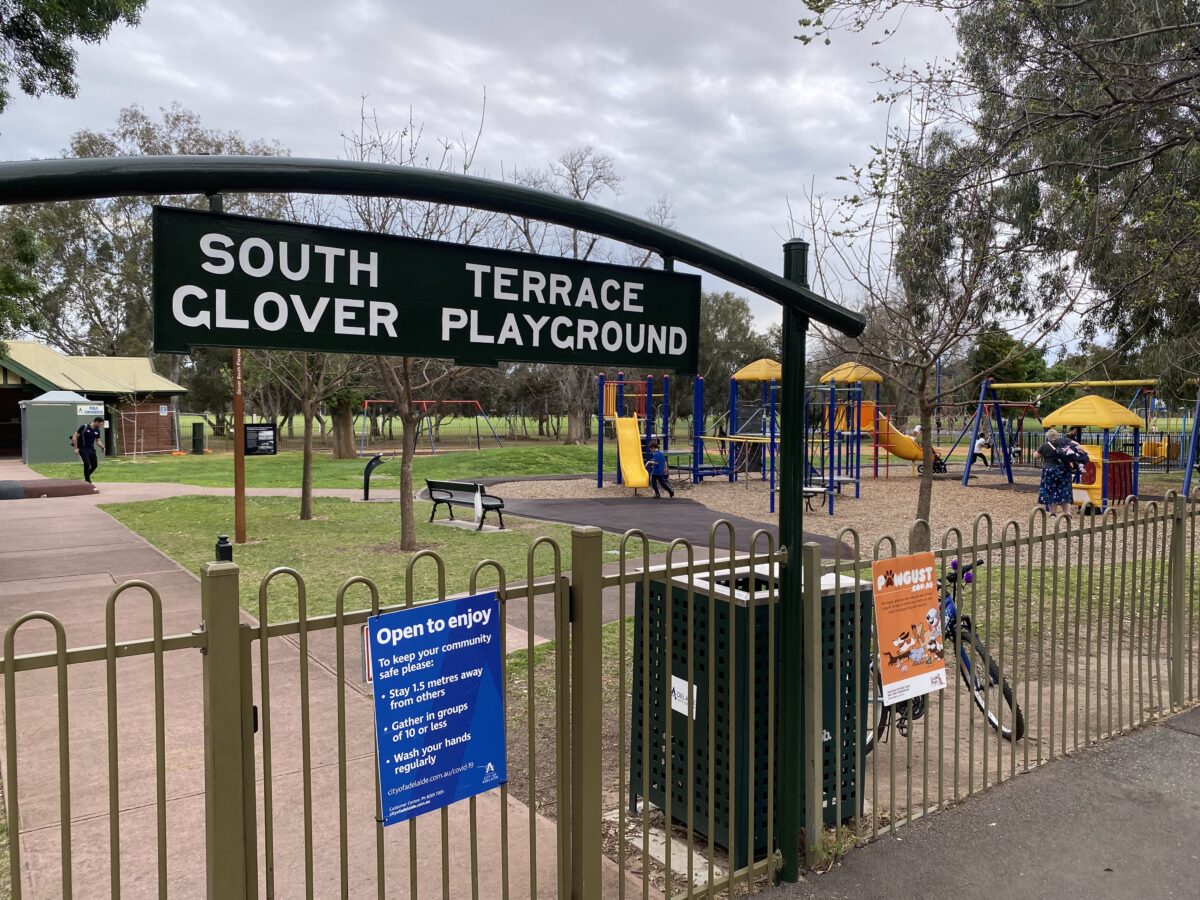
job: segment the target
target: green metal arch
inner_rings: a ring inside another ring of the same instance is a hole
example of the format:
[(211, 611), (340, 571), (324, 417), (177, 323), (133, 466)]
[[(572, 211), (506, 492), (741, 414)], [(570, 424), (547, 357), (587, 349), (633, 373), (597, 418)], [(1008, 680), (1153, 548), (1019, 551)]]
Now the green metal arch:
[(285, 192), (392, 197), (470, 207), (546, 221), (639, 246), (713, 274), (849, 335), (859, 335), (865, 327), (864, 317), (812, 291), (710, 245), (627, 214), (552, 193), (483, 178), (398, 166), (342, 160), (239, 156), (148, 156), (87, 159), (56, 159), (0, 163), (0, 204), (7, 205), (136, 195), (209, 194), (224, 192)]

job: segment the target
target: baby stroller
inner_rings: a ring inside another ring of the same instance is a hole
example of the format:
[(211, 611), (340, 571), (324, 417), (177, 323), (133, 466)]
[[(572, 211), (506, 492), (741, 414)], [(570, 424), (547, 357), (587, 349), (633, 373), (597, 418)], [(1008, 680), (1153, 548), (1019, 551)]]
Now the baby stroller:
[[(948, 471), (945, 461), (935, 449), (934, 449), (933, 474), (946, 474)], [(917, 470), (919, 474), (924, 474), (924, 463), (917, 465)]]

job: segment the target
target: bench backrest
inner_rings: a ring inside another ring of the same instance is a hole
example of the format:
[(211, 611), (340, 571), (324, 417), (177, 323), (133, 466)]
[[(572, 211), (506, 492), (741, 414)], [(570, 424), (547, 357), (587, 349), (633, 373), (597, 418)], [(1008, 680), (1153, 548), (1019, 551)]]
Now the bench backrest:
[(449, 492), (456, 495), (461, 494), (471, 496), (477, 493), (483, 492), (483, 486), (479, 484), (471, 482), (461, 482), (426, 479), (427, 488), (431, 491), (442, 491)]

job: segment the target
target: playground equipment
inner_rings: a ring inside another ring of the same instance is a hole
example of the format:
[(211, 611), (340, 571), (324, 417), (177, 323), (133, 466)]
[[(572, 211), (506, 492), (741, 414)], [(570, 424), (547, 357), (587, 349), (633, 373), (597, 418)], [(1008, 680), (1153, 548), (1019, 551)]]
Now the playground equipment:
[[(480, 423), (481, 418), (498, 447), (503, 447), (503, 443), (478, 400), (414, 400), (412, 405), (422, 412), (417, 424), (416, 443), (420, 445), (423, 431), (431, 454), (436, 454), (442, 428), (441, 418), (446, 407), (452, 411), (452, 418), (468, 420), (465, 434), (469, 441), (473, 424), (476, 449), (482, 449), (482, 441)], [(393, 407), (394, 403), (389, 400), (364, 400), (362, 406), (360, 445), (360, 455), (366, 455), (371, 406)], [(436, 422), (429, 421), (433, 415), (439, 417)]]
[(619, 483), (634, 489), (649, 487), (649, 476), (643, 459), (640, 431), (636, 415), (626, 418), (617, 418), (614, 423), (618, 447), (618, 465), (621, 478)]
[[(663, 452), (669, 455), (670, 407), (670, 380), (668, 375), (662, 375), (662, 393), (654, 393), (654, 376), (648, 376), (643, 380), (627, 381), (623, 372), (618, 372), (616, 380), (607, 379), (604, 373), (598, 373), (597, 428), (597, 488), (604, 488), (604, 464), (605, 424), (612, 421), (615, 429), (626, 417), (627, 413), (636, 419), (639, 415), (644, 421), (644, 441), (647, 446), (651, 439), (657, 439)], [(624, 484), (622, 459), (629, 453), (620, 441), (620, 431), (618, 433), (616, 484)], [(654, 434), (656, 397), (661, 411), (661, 433)], [(640, 465), (644, 458), (641, 438), (637, 447), (637, 460)], [(641, 487), (648, 486), (648, 479)]]
[[(1139, 398), (1150, 394), (1143, 389), (1152, 388), (1158, 383), (1152, 379), (1100, 380), (998, 383), (985, 378), (981, 383), (978, 402), (974, 416), (970, 422), (971, 434), (968, 451), (974, 447), (982, 429), (982, 424), (990, 409), (993, 436), (999, 440), (999, 452), (997, 459), (1008, 482), (1013, 483), (1012, 467), (1014, 452), (1013, 436), (1017, 438), (1015, 447), (1020, 447), (1021, 423), (1017, 429), (1015, 435), (1010, 434), (1003, 419), (1002, 409), (1013, 405), (1032, 406), (1032, 404), (1004, 404), (999, 400), (998, 392), (1009, 390), (1059, 389), (1071, 387), (1090, 388), (1109, 388), (1132, 387), (1137, 389), (1130, 404), (1131, 409), (1137, 402)], [(973, 459), (969, 451), (962, 479), (963, 486), (969, 485)], [(1119, 430), (1120, 425), (1111, 436), (1106, 434), (1103, 441), (1107, 445)], [(1146, 426), (1139, 417), (1140, 426), (1139, 433)], [(1020, 423), (1024, 422), (1025, 412), (1020, 416)]]
[[(1102, 429), (1101, 444), (1081, 444), (1089, 455), (1089, 461), (1078, 476), (1074, 490), (1074, 502), (1085, 509), (1089, 507), (1103, 511), (1110, 502), (1119, 502), (1137, 496), (1140, 456), (1140, 435), (1145, 426), (1144, 420), (1130, 410), (1111, 400), (1095, 395), (1087, 395), (1061, 407), (1042, 419), (1043, 426), (1060, 428), (1085, 427)], [(1111, 445), (1116, 434), (1124, 427), (1132, 428), (1132, 453), (1113, 451)]]

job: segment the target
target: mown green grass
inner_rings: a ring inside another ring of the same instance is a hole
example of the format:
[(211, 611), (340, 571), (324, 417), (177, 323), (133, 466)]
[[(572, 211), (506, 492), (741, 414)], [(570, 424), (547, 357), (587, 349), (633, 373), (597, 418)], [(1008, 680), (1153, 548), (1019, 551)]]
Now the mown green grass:
[[(413, 482), (420, 488), (426, 478), (450, 479), (594, 473), (596, 464), (596, 447), (539, 444), (491, 450), (450, 452), (413, 459)], [(233, 483), (233, 453), (216, 453), (203, 456), (164, 456), (135, 459), (120, 457), (103, 460), (93, 479), (98, 482), (140, 482), (188, 484), (213, 487), (231, 487)], [(299, 487), (302, 469), (302, 452), (286, 451), (272, 457), (251, 457), (246, 459), (246, 483), (249, 488)], [(366, 459), (338, 460), (324, 454), (315, 454), (313, 462), (314, 486), (322, 488), (361, 488)], [(372, 485), (396, 488), (399, 484), (399, 459), (384, 455), (386, 462), (372, 473)], [(72, 462), (34, 465), (34, 470), (49, 478), (80, 478), (80, 466)], [(606, 452), (606, 469), (615, 470), (615, 456)]]
[[(235, 561), (242, 567), (241, 602), (244, 609), (258, 617), (258, 584), (273, 567), (290, 566), (305, 577), (309, 615), (334, 613), (336, 592), (346, 579), (356, 575), (369, 576), (379, 587), (383, 605), (405, 601), (405, 571), (412, 554), (399, 551), (398, 504), (361, 504), (349, 500), (317, 498), (313, 521), (299, 521), (294, 498), (253, 497), (247, 499), (248, 544), (235, 547)], [(506, 517), (506, 531), (484, 533), (427, 523), (431, 504), (416, 503), (417, 538), (423, 548), (435, 550), (445, 562), (447, 593), (467, 591), (471, 570), (480, 560), (493, 559), (502, 565), (511, 581), (522, 581), (526, 577), (528, 548), (537, 537), (552, 536), (561, 547), (563, 570), (571, 568), (570, 526)], [(225, 497), (182, 497), (166, 500), (106, 505), (102, 508), (191, 572), (198, 572), (202, 563), (213, 560), (216, 535), (233, 531), (233, 506)], [(283, 621), (296, 618), (296, 593), (290, 579), (280, 578), (271, 588), (269, 620)], [(436, 565), (426, 558), (414, 567), (413, 594), (416, 601), (438, 597)], [(535, 558), (535, 576), (551, 574), (552, 553), (543, 547)], [(356, 586), (349, 595), (347, 609), (363, 608), (370, 602), (366, 589)], [(480, 579), (480, 589), (495, 587), (495, 571), (487, 568)], [(620, 538), (605, 534), (605, 550), (617, 549)]]

